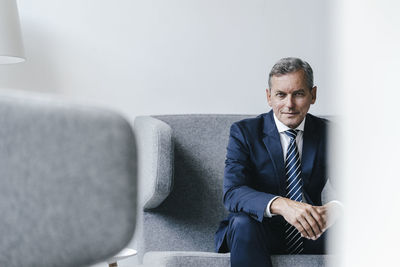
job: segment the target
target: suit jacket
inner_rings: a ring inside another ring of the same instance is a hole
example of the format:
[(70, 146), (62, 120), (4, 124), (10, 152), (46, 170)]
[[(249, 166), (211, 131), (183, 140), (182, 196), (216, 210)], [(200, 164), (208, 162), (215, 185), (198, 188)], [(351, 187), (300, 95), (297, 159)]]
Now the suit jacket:
[[(223, 202), (226, 208), (230, 213), (226, 219), (221, 222), (215, 236), (216, 252), (228, 252), (222, 247), (230, 217), (235, 213), (244, 212), (258, 221), (269, 220), (282, 221), (283, 228), (283, 218), (277, 215), (272, 218), (264, 218), (264, 212), (270, 200), (276, 196), (286, 196), (286, 182), (284, 161), (280, 137), (273, 116), (273, 110), (268, 113), (262, 114), (257, 117), (236, 122), (231, 127), (225, 165), (223, 189)], [(306, 116), (303, 138), (303, 147), (301, 161), (303, 188), (303, 196), (310, 205), (321, 205), (321, 193), (327, 180), (326, 173), (327, 124), (327, 120), (308, 114)]]

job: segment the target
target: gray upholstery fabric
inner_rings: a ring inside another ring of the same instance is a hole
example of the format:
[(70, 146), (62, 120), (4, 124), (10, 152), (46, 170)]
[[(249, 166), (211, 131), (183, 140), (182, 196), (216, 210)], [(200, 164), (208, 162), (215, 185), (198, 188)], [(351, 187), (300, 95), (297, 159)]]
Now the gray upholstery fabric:
[[(222, 202), (223, 171), (230, 126), (234, 122), (246, 118), (252, 117), (256, 115), (165, 115), (163, 116), (143, 117), (135, 119), (141, 124), (135, 122), (135, 133), (138, 144), (149, 144), (150, 148), (139, 149), (139, 168), (153, 168), (158, 169), (167, 166), (167, 170), (162, 177), (158, 177), (157, 187), (165, 186), (164, 190), (158, 188), (152, 191), (147, 188), (146, 192), (154, 192), (153, 197), (159, 205), (152, 205), (153, 208), (142, 211), (138, 222), (141, 230), (138, 234), (138, 255), (140, 260), (146, 252), (157, 251), (187, 251), (214, 252), (214, 235), (219, 223), (227, 214)], [(164, 158), (160, 163), (165, 166), (155, 164), (153, 153), (156, 153), (157, 149), (152, 147), (150, 140), (155, 138), (151, 136), (163, 135), (162, 131), (165, 131), (164, 135), (169, 137), (170, 132), (172, 133), (171, 140), (165, 137), (157, 140), (166, 140), (167, 145), (158, 144), (165, 147), (159, 150), (167, 156), (173, 155), (171, 162)], [(221, 266), (216, 263), (222, 260), (221, 267), (226, 263), (226, 259), (220, 255), (212, 253), (200, 254), (196, 256), (199, 262), (193, 266), (202, 266), (204, 259), (198, 259), (201, 255), (210, 257), (217, 262), (213, 265), (205, 258), (204, 265)], [(139, 180), (151, 187), (154, 183), (154, 170), (139, 171)], [(175, 254), (173, 261), (167, 264), (177, 264), (191, 262), (192, 256), (181, 259)], [(172, 190), (165, 199), (165, 192), (170, 191), (170, 170), (172, 170), (174, 182)], [(152, 125), (157, 124), (154, 120), (167, 124), (170, 128), (163, 126), (164, 130), (160, 130)], [(151, 258), (160, 255), (164, 259), (172, 254), (150, 254), (145, 258)], [(169, 145), (173, 145), (173, 153), (168, 151)], [(156, 129), (159, 133), (155, 134), (147, 131)], [(161, 197), (154, 196), (158, 191), (162, 192)], [(169, 164), (173, 164), (173, 168), (169, 170)], [(149, 126), (145, 120), (152, 122)]]
[(101, 261), (121, 250), (131, 239), (135, 225), (136, 207), (136, 181), (134, 143), (132, 130), (126, 120), (113, 112), (74, 105), (46, 97), (44, 98), (29, 94), (20, 93), (0, 92), (0, 262), (0, 266), (82, 266)]
[(138, 140), (137, 147), (138, 155), (143, 155), (142, 157), (138, 156), (138, 170), (139, 176), (145, 178), (140, 183), (141, 206), (145, 209), (149, 209), (157, 207), (171, 192), (173, 185), (173, 163), (174, 153), (172, 139), (172, 129), (165, 123), (151, 117), (136, 117), (134, 124), (134, 130)]
[(156, 264), (160, 265), (164, 267), (186, 267), (190, 266), (201, 267), (230, 267), (230, 262), (229, 253), (221, 254), (222, 253), (203, 252), (181, 251), (165, 251), (161, 252), (147, 252), (143, 260), (143, 264)]
[[(191, 266), (202, 267), (230, 267), (230, 253), (221, 254), (205, 252), (192, 252), (184, 251), (186, 252), (174, 251), (166, 251), (164, 252), (150, 252), (145, 255), (144, 260), (144, 264), (156, 264), (165, 267), (187, 267)], [(272, 260), (273, 266), (278, 267), (303, 267), (324, 266), (327, 262), (331, 262), (333, 260), (333, 256), (329, 255), (273, 255)]]

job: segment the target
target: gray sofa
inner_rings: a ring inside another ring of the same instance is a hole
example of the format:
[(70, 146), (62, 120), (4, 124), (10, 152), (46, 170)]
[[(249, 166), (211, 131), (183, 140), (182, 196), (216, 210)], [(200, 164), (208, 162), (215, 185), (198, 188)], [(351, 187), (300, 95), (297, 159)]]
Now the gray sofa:
[[(138, 226), (136, 235), (139, 254), (139, 260), (146, 264), (154, 264), (171, 267), (189, 266), (226, 267), (230, 265), (229, 254), (220, 254), (214, 253), (214, 233), (217, 228), (219, 221), (225, 217), (227, 213), (222, 203), (222, 187), (224, 163), (230, 125), (234, 122), (253, 115), (166, 115), (162, 116), (145, 116), (137, 117), (134, 124), (134, 130), (137, 144), (138, 162), (139, 200)], [(291, 256), (273, 256), (274, 266), (322, 266), (332, 257), (327, 255), (301, 255)]]
[(133, 133), (129, 123), (115, 112), (73, 104), (41, 95), (12, 91), (0, 91), (0, 266), (16, 267), (33, 266), (86, 266), (106, 259), (120, 251), (130, 240), (134, 231), (136, 216), (136, 185), (135, 154)]

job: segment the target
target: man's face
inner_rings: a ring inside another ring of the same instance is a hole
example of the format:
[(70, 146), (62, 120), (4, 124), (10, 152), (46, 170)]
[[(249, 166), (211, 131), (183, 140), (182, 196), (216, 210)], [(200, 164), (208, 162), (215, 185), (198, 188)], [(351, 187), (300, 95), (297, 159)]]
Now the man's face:
[(267, 90), (267, 97), (268, 103), (271, 107), (276, 117), (285, 125), (291, 128), (296, 128), (302, 121), (305, 117), (310, 107), (310, 105), (315, 103), (316, 97), (316, 87), (314, 87), (310, 90), (306, 85), (304, 77), (304, 70), (300, 70), (295, 72), (279, 76), (271, 76), (271, 88)]

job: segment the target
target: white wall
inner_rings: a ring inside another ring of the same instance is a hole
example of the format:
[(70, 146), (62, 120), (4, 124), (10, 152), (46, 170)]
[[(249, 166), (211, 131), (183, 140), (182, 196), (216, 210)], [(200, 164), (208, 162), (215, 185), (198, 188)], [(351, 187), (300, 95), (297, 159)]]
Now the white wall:
[[(168, 0), (18, 0), (27, 61), (23, 64), (0, 66), (0, 88), (11, 88), (55, 94), (81, 101), (87, 101), (118, 110), (132, 119), (137, 115), (185, 113), (232, 113), (255, 114), (269, 110), (265, 98), (265, 89), (267, 85), (267, 74), (274, 63), (280, 58), (290, 56), (301, 57), (310, 63), (314, 69), (318, 93), (317, 104), (310, 110), (315, 114), (335, 114), (334, 88), (331, 84), (330, 27), (330, 11), (327, 1), (315, 0)], [(128, 266), (133, 261), (127, 260), (119, 265)]]
[(400, 121), (399, 102), (400, 96), (399, 81), (400, 59), (400, 31), (399, 2), (387, 0), (376, 1), (370, 0), (355, 0), (351, 1), (341, 0), (338, 7), (337, 26), (337, 56), (339, 60), (336, 65), (340, 79), (337, 84), (337, 88), (342, 88), (340, 95), (343, 118), (344, 138), (341, 147), (342, 160), (339, 166), (342, 171), (343, 189), (346, 211), (342, 239), (338, 244), (343, 256), (342, 262), (338, 266), (399, 266), (400, 214), (400, 198), (399, 153)]
[(331, 87), (328, 80), (329, 75), (327, 27), (329, 13), (326, 1), (314, 0), (299, 1), (291, 0), (272, 1), (258, 0), (151, 0), (146, 1), (118, 0), (18, 0), (26, 54), (28, 58), (27, 62), (17, 65), (0, 66), (0, 88), (12, 88), (52, 93), (80, 100), (87, 100), (116, 109), (131, 117), (144, 114), (195, 113), (260, 113), (269, 110), (265, 98), (267, 72), (279, 58), (289, 56), (303, 57), (314, 67), (316, 83), (319, 87), (319, 103), (311, 111), (317, 114), (332, 114)]

